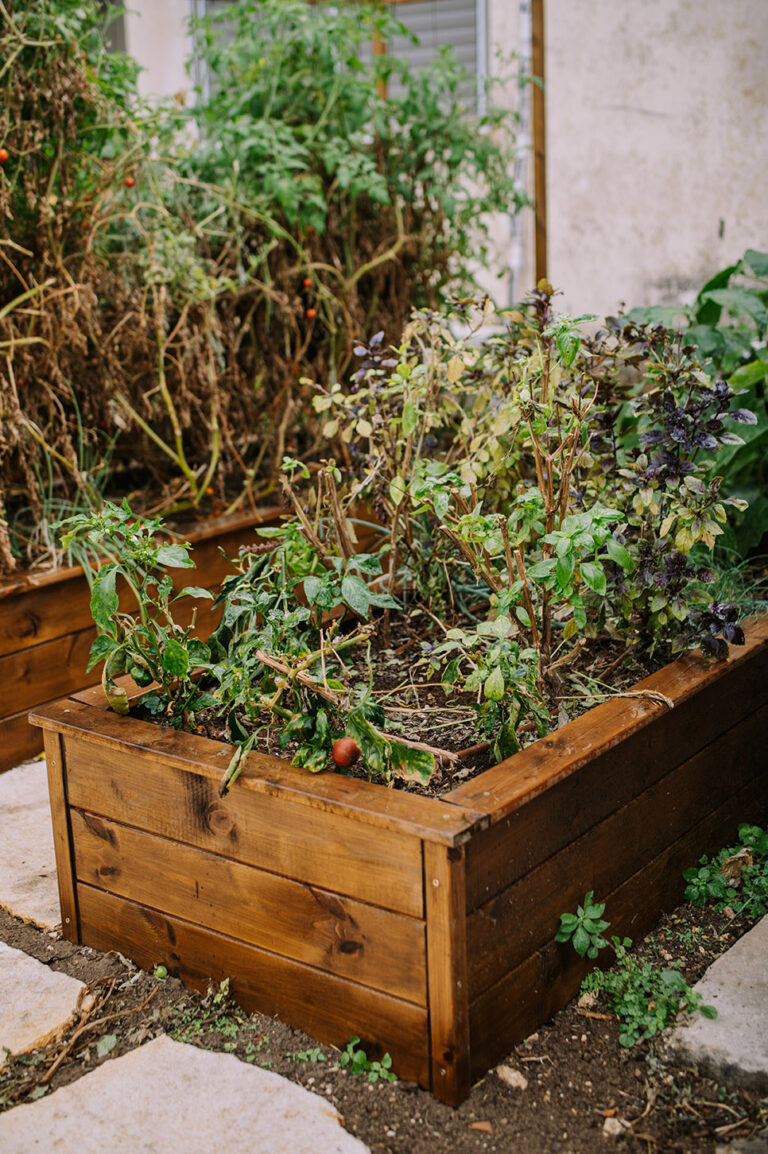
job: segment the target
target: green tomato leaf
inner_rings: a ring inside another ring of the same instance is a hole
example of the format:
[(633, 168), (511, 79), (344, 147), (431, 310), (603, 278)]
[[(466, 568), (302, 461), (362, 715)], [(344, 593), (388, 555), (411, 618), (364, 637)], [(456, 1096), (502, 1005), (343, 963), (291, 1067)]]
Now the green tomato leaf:
[(400, 778), (407, 781), (415, 781), (425, 785), (429, 782), (435, 770), (436, 765), (434, 756), (426, 751), (412, 749), (392, 739), (391, 745), (392, 771)]

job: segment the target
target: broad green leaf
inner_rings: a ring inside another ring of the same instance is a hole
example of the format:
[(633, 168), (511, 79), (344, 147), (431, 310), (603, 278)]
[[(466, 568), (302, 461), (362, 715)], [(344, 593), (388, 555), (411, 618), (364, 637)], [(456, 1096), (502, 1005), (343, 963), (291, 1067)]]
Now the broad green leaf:
[(501, 669), (497, 666), (485, 681), (483, 691), (485, 696), (488, 700), (497, 701), (502, 700), (505, 690), (505, 681)]
[(187, 650), (189, 661), (191, 667), (197, 667), (208, 663), (211, 658), (210, 648), (198, 638), (191, 638), (187, 643)]
[[(611, 559), (623, 569), (627, 571), (633, 569), (633, 563), (629, 553), (625, 546), (612, 537), (610, 535), (606, 540), (605, 544), (606, 550)], [(664, 536), (664, 532), (660, 535)]]
[(213, 595), (210, 590), (197, 586), (188, 586), (181, 590), (175, 599), (176, 600), (182, 597), (190, 596), (199, 599), (213, 600)]
[(189, 556), (187, 547), (180, 544), (171, 544), (160, 548), (157, 553), (157, 564), (169, 568), (194, 567), (194, 563)]
[(592, 590), (601, 595), (605, 594), (606, 590), (606, 578), (604, 570), (600, 564), (593, 562), (583, 562), (580, 566), (580, 572), (585, 582)]
[(401, 476), (397, 475), (392, 480), (389, 487), (389, 495), (395, 508), (399, 506), (403, 499), (406, 491), (405, 484)]
[(703, 295), (705, 299), (710, 300), (727, 309), (732, 316), (746, 314), (752, 318), (761, 330), (768, 324), (768, 314), (764, 305), (757, 295), (745, 289), (730, 287), (711, 291)]
[(427, 785), (435, 771), (436, 764), (434, 756), (426, 751), (416, 750), (402, 744), (395, 740), (391, 741), (392, 771), (400, 778), (407, 781), (414, 781)]
[(558, 557), (555, 569), (555, 576), (558, 584), (561, 590), (567, 589), (571, 582), (575, 565), (573, 554), (568, 554)]
[(113, 617), (118, 612), (119, 600), (116, 590), (116, 581), (117, 571), (115, 566), (108, 565), (101, 568), (95, 576), (91, 591), (90, 607), (92, 616), (95, 622), (101, 629), (108, 631), (115, 628)]
[(418, 424), (419, 413), (416, 407), (411, 401), (407, 401), (404, 405), (403, 409), (402, 426), (404, 436), (407, 437), (414, 432)]
[(307, 601), (311, 606), (315, 603), (319, 592), (323, 585), (323, 581), (317, 575), (310, 575), (305, 577), (303, 582), (304, 592)]
[(168, 638), (164, 644), (162, 659), (162, 665), (165, 672), (174, 677), (185, 677), (189, 669), (189, 656), (185, 647), (173, 638)]
[(367, 619), (369, 611), (371, 596), (367, 585), (361, 578), (348, 573), (343, 579), (341, 589), (344, 600), (353, 610), (363, 618)]
[(89, 654), (89, 659), (86, 672), (88, 672), (99, 662), (103, 660), (117, 647), (118, 643), (113, 637), (105, 635), (100, 635), (93, 641)]
[(758, 277), (768, 277), (768, 253), (750, 249), (744, 253), (744, 261)]

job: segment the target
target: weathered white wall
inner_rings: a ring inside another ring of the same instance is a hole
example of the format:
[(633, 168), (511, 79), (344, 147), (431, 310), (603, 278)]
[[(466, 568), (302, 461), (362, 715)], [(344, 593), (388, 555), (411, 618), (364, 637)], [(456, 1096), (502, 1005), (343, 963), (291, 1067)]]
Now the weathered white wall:
[(192, 83), (185, 70), (186, 59), (191, 55), (192, 44), (187, 32), (187, 23), (193, 7), (192, 0), (128, 0), (124, 17), (126, 51), (133, 55), (143, 69), (139, 78), (139, 90), (143, 96), (155, 99), (174, 95), (190, 90)]
[(545, 0), (549, 279), (564, 290), (566, 311), (613, 312), (622, 301), (632, 305), (689, 299), (711, 274), (740, 256), (747, 247), (768, 249), (768, 0)]

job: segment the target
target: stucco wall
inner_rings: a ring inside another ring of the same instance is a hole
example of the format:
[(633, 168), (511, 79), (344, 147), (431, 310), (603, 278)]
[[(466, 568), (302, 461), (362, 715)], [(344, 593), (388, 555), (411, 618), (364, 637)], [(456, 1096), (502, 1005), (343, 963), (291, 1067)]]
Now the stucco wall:
[(547, 64), (549, 279), (565, 291), (564, 306), (568, 311), (612, 312), (622, 300), (629, 305), (659, 303), (688, 297), (714, 272), (740, 256), (747, 247), (768, 249), (768, 0), (545, 0)]

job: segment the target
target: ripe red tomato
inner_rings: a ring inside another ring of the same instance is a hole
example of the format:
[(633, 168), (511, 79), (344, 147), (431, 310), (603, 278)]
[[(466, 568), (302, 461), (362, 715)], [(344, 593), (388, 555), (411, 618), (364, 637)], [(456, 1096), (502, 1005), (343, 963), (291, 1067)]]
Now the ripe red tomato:
[(359, 749), (355, 741), (349, 737), (343, 737), (338, 739), (333, 745), (332, 750), (332, 756), (333, 760), (337, 766), (346, 768), (355, 763), (359, 757), (360, 753)]
[(317, 316), (317, 311), (314, 307), (310, 307), (306, 309), (306, 317), (311, 320)]
[(308, 288), (312, 287), (312, 282), (311, 278), (307, 277), (306, 276), (303, 280), (303, 287)]
[(0, 146), (0, 164), (4, 164), (9, 158), (9, 154), (6, 148)]
[(129, 176), (125, 178), (124, 184), (128, 188), (132, 188), (135, 184), (135, 180), (133, 176)]

